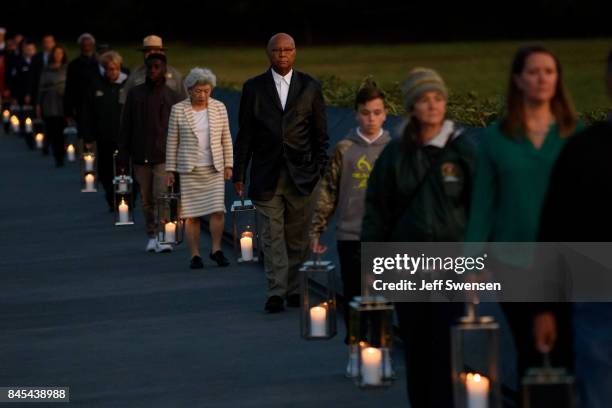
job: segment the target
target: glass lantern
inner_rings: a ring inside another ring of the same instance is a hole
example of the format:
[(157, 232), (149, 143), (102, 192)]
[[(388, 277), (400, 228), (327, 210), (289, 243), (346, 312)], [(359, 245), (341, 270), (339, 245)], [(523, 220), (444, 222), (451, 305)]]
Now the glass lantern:
[(78, 132), (76, 126), (68, 126), (63, 130), (65, 148), (66, 156), (68, 162), (75, 162), (77, 155), (77, 148), (79, 144), (78, 141)]
[(259, 262), (259, 238), (257, 228), (257, 214), (256, 209), (251, 200), (246, 200), (242, 199), (234, 201), (231, 207), (232, 219), (232, 233), (234, 245), (234, 251), (238, 263), (249, 262)]
[(96, 162), (95, 164), (96, 156), (93, 151), (83, 151), (81, 158), (81, 179), (82, 187), (81, 192), (97, 192), (97, 175), (95, 170), (96, 168)]
[(117, 163), (118, 151), (115, 151), (113, 158), (113, 175), (114, 197), (115, 219), (115, 226), (134, 225), (134, 219), (133, 212), (134, 206), (133, 181), (129, 165), (127, 170), (120, 168)]
[(301, 333), (303, 338), (307, 340), (320, 340), (329, 339), (335, 336), (337, 331), (336, 322), (336, 301), (334, 280), (335, 268), (331, 261), (322, 261), (318, 258), (313, 261), (308, 261), (304, 263), (300, 269), (301, 279), (300, 293), (301, 297)]
[(2, 112), (2, 120), (5, 134), (8, 134), (10, 129), (11, 122), (10, 120), (11, 116), (11, 112), (9, 108), (5, 106), (4, 105)]
[(466, 306), (466, 315), (458, 320), (451, 330), (452, 376), (455, 408), (471, 408), (475, 407), (490, 408), (502, 408), (501, 385), (499, 375), (499, 326), (491, 316), (477, 316), (477, 303), (468, 302)]
[(36, 148), (40, 150), (43, 149), (45, 136), (44, 133), (40, 132), (38, 132), (37, 134), (36, 132), (35, 138)]
[(180, 193), (175, 193), (174, 186), (170, 186), (167, 191), (159, 196), (157, 200), (156, 211), (156, 220), (159, 227), (158, 240), (160, 244), (178, 245), (183, 241), (184, 231), (184, 222), (180, 215)]
[(552, 407), (559, 408), (574, 408), (577, 404), (577, 400), (575, 390), (575, 380), (573, 376), (569, 375), (566, 369), (562, 368), (553, 368), (550, 363), (549, 356), (545, 353), (543, 367), (535, 368), (530, 368), (525, 376), (522, 380), (522, 408)]
[(347, 366), (346, 377), (354, 378), (357, 385), (364, 388), (389, 386), (395, 377), (391, 356), (392, 344), (393, 304), (382, 296), (356, 296), (349, 304), (349, 337), (349, 362)]
[(34, 130), (34, 123), (32, 118), (34, 117), (34, 111), (32, 105), (24, 105), (21, 111), (21, 113), (23, 124), (23, 130), (26, 136), (33, 136)]
[(20, 121), (17, 115), (12, 115), (10, 119), (10, 126), (12, 133), (16, 134), (20, 134), (21, 128)]

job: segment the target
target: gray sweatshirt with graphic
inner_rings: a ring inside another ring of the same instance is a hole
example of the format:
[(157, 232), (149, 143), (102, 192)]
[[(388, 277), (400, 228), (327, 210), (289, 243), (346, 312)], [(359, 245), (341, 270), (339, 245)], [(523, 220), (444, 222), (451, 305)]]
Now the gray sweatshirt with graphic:
[(336, 234), (337, 240), (345, 240), (358, 241), (361, 233), (361, 228), (365, 207), (365, 198), (368, 179), (377, 158), (391, 138), (388, 132), (384, 131), (382, 135), (370, 143), (363, 139), (355, 129), (337, 144), (320, 185), (318, 197), (316, 201), (311, 225), (309, 233), (311, 239), (318, 239), (325, 230), (332, 215), (337, 211)]

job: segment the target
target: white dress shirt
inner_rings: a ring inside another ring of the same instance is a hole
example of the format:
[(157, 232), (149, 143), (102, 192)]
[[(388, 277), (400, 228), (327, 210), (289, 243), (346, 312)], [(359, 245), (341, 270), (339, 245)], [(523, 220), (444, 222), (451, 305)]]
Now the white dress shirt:
[(283, 110), (285, 109), (289, 88), (291, 81), (293, 70), (292, 70), (284, 76), (282, 76), (272, 69), (272, 74), (281, 103)]
[(210, 142), (209, 122), (208, 115), (208, 108), (201, 111), (193, 111), (193, 117), (196, 130), (196, 135), (198, 139), (198, 143), (199, 147), (198, 152), (198, 166), (213, 166)]

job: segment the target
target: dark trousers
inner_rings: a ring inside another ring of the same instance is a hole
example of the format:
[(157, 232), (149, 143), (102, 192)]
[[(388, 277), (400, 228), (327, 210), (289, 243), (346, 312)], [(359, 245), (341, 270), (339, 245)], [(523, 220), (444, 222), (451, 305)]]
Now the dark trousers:
[(453, 406), (453, 391), (451, 373), (451, 341), (450, 328), (463, 313), (465, 306), (461, 303), (395, 303), (400, 329), (400, 335), (405, 348), (406, 370), (408, 394), (411, 407), (426, 408), (448, 408)]
[(65, 127), (65, 121), (63, 117), (52, 117), (44, 117), (46, 136), (44, 140), (43, 152), (48, 152), (50, 146), (52, 151), (56, 165), (60, 166), (64, 164), (65, 148), (64, 136), (63, 131)]
[(117, 147), (115, 142), (111, 141), (97, 141), (96, 146), (98, 158), (98, 177), (105, 191), (105, 198), (109, 208), (114, 208), (114, 201), (113, 170), (113, 155)]
[(344, 317), (347, 333), (347, 337), (344, 338), (347, 343), (349, 326), (348, 327), (349, 317), (349, 303), (352, 298), (361, 294), (361, 241), (337, 241), (337, 248), (339, 257), (341, 277), (342, 276), (344, 304)]
[[(525, 374), (528, 368), (541, 367), (543, 363), (543, 356), (535, 347), (533, 332), (533, 321), (538, 310), (542, 310), (543, 303), (534, 303), (502, 302), (500, 304), (511, 330), (514, 339), (517, 352), (517, 370), (519, 381)], [(555, 315), (557, 322), (557, 341), (550, 355), (550, 361), (553, 367), (565, 367), (571, 372), (574, 367), (573, 340), (573, 332), (571, 314), (572, 303), (561, 303), (553, 304), (547, 303), (547, 307)]]

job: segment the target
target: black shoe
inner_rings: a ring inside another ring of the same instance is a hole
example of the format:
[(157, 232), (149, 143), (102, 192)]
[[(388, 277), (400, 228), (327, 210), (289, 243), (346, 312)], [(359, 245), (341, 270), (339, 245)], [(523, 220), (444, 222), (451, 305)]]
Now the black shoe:
[(295, 308), (300, 307), (300, 295), (298, 294), (292, 294), (287, 297), (286, 303), (288, 307), (293, 307)]
[(210, 259), (216, 262), (218, 266), (223, 267), (230, 265), (230, 261), (226, 258), (221, 250), (217, 250), (213, 255), (212, 253), (209, 255)]
[(193, 256), (190, 263), (190, 269), (202, 269), (204, 265), (203, 266), (202, 258), (199, 256)]
[(283, 300), (280, 296), (272, 296), (270, 297), (269, 297), (265, 305), (265, 310), (269, 313), (276, 313), (284, 311)]

